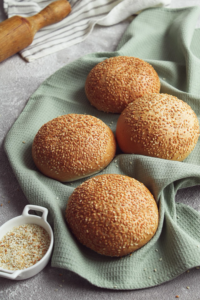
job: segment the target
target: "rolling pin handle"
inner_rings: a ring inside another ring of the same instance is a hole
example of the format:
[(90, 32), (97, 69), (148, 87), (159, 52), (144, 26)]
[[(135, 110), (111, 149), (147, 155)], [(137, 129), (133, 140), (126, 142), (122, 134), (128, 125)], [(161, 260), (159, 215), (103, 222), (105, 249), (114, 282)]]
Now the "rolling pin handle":
[(37, 14), (33, 16), (25, 18), (30, 24), (33, 35), (40, 29), (46, 26), (51, 25), (60, 21), (64, 19), (71, 11), (71, 7), (68, 1), (66, 0), (60, 0), (53, 2), (50, 4)]
[(35, 15), (30, 17), (25, 18), (20, 16), (14, 16), (0, 23), (0, 62), (1, 62), (9, 57), (22, 50), (31, 44), (33, 40), (34, 36), (37, 31), (43, 27), (56, 23), (62, 20), (69, 14), (71, 10), (71, 6), (67, 0), (59, 0), (54, 2), (53, 2), (42, 10), (42, 11)]

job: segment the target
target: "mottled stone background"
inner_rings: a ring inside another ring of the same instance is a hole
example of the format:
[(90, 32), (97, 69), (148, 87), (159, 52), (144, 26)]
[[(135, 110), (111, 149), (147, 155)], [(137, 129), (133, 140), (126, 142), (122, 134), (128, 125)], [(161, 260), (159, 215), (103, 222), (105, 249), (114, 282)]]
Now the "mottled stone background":
[[(96, 26), (93, 32), (87, 40), (82, 43), (30, 63), (24, 62), (18, 54), (10, 58), (0, 64), (0, 225), (12, 218), (21, 214), (24, 207), (28, 203), (13, 173), (3, 149), (4, 138), (24, 107), (29, 98), (42, 82), (60, 68), (72, 61), (88, 53), (94, 52), (111, 51), (115, 49), (129, 22), (128, 20), (111, 27), (105, 27)], [(177, 294), (180, 299), (189, 300), (200, 300), (200, 269), (193, 269), (180, 276), (172, 281), (156, 287), (148, 289), (133, 291), (117, 291), (101, 289), (93, 286), (83, 279), (69, 271), (60, 269), (52, 268), (48, 265), (40, 274), (26, 281), (12, 281), (2, 278), (0, 280), (0, 300), (54, 300), (68, 299), (95, 300), (99, 299), (108, 300), (144, 300), (148, 299), (157, 300), (161, 300), (175, 299)], [(177, 201), (191, 206), (200, 212), (200, 186), (179, 191), (177, 197)], [(187, 6), (200, 5), (200, 0), (172, 0), (170, 7), (182, 7)], [(3, 0), (0, 0), (0, 21), (5, 20), (5, 15), (3, 11)], [(197, 25), (200, 26), (200, 16)]]

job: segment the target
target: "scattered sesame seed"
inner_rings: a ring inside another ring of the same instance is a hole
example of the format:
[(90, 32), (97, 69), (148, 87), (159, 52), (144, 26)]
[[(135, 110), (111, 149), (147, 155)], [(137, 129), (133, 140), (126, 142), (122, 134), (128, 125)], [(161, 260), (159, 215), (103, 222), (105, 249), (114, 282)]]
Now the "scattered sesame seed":
[(190, 287), (188, 286), (185, 288), (190, 289)]
[(157, 269), (154, 269), (154, 272), (157, 272)]
[(24, 144), (27, 142), (23, 141), (21, 142)]

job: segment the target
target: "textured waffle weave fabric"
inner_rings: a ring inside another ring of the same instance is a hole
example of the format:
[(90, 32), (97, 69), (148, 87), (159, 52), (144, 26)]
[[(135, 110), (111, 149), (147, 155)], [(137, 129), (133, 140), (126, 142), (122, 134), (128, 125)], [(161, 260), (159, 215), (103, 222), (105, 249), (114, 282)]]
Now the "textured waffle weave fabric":
[(124, 35), (116, 51), (111, 53), (96, 53), (88, 55), (62, 68), (44, 82), (32, 96), (21, 114), (6, 137), (5, 149), (14, 172), (27, 198), (30, 203), (47, 207), (49, 210), (55, 236), (55, 245), (52, 260), (52, 266), (68, 269), (78, 274), (96, 286), (114, 289), (136, 289), (154, 286), (172, 279), (192, 267), (200, 265), (200, 214), (189, 206), (175, 203), (175, 195), (178, 189), (200, 184), (200, 141), (187, 159), (183, 162), (167, 161), (167, 160), (136, 155), (118, 154), (113, 162), (100, 173), (116, 173), (128, 175), (144, 183), (154, 195), (159, 205), (160, 215), (159, 227), (157, 233), (149, 243), (131, 255), (121, 259), (105, 257), (97, 254), (78, 243), (70, 233), (65, 223), (64, 214), (68, 198), (73, 191), (83, 180), (77, 181), (72, 184), (64, 184), (44, 176), (36, 169), (31, 156), (31, 147), (35, 134), (44, 123), (60, 115), (71, 113), (86, 113), (96, 116), (104, 121), (115, 132), (118, 115), (114, 114), (108, 114), (98, 111), (89, 104), (84, 92), (84, 84), (89, 71), (99, 62), (111, 56), (123, 55), (139, 57), (152, 64), (158, 73), (162, 84), (161, 92), (174, 95), (188, 103), (200, 118), (200, 30), (195, 28), (196, 21), (200, 12), (199, 6), (185, 9), (175, 9), (155, 8), (144, 11), (133, 21)]

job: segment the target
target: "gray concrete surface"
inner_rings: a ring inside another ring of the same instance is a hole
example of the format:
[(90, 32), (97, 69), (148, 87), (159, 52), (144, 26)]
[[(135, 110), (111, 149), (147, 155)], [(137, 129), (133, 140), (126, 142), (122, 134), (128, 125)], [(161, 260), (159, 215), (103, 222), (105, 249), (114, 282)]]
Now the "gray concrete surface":
[[(27, 63), (22, 60), (19, 55), (13, 56), (0, 64), (0, 225), (21, 213), (24, 207), (28, 203), (13, 173), (3, 149), (3, 145), (4, 139), (8, 131), (17, 118), (32, 94), (44, 80), (56, 71), (63, 66), (85, 54), (93, 52), (110, 51), (115, 49), (124, 31), (129, 23), (127, 21), (109, 28), (104, 28), (97, 26), (91, 36), (84, 42), (31, 63)], [(94, 300), (98, 299), (109, 300), (141, 300), (145, 299), (162, 300), (174, 299), (178, 295), (179, 299), (190, 300), (200, 300), (200, 269), (193, 269), (183, 274), (174, 280), (153, 288), (131, 291), (117, 291), (101, 289), (93, 286), (83, 279), (69, 271), (53, 268), (49, 264), (40, 274), (28, 280), (22, 281), (11, 281), (6, 279), (0, 278), (0, 300), (36, 300), (69, 299)], [(177, 197), (177, 201), (187, 204), (200, 211), (200, 186), (179, 191)], [(172, 0), (171, 7), (189, 6), (199, 4), (200, 6), (200, 1), (190, 0)], [(3, 10), (3, 0), (0, 0), (0, 21), (4, 20), (5, 16)], [(197, 25), (200, 26), (200, 17)]]

